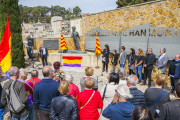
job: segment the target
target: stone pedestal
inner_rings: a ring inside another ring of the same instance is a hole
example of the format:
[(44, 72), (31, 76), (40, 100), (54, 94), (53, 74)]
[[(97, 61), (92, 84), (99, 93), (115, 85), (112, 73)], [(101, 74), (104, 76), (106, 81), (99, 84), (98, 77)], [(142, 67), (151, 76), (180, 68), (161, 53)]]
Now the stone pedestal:
[[(77, 54), (69, 53), (49, 53), (48, 59), (48, 63), (51, 64), (52, 64), (57, 61), (61, 62), (61, 65), (63, 65), (63, 56), (80, 56), (82, 57), (81, 64), (82, 67), (96, 67), (97, 65), (97, 56), (90, 52), (85, 53), (87, 54), (79, 54), (75, 53)], [(100, 59), (98, 59), (98, 66), (101, 67), (102, 67), (102, 60)]]

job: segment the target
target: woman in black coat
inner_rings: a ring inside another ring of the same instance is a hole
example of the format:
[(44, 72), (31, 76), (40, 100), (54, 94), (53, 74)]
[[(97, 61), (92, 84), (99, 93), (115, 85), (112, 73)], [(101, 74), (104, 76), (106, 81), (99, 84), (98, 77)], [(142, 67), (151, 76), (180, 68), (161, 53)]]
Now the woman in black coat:
[(62, 81), (60, 84), (58, 89), (61, 94), (60, 96), (53, 98), (51, 103), (49, 115), (50, 120), (78, 120), (78, 105), (76, 100), (69, 95), (68, 96), (69, 89), (70, 91), (70, 86), (68, 82), (66, 81)]
[(135, 51), (132, 47), (130, 50), (129, 58), (128, 59), (128, 63), (129, 75), (133, 74), (133, 70), (135, 69), (135, 57), (136, 59)]
[(102, 72), (104, 72), (105, 70), (105, 65), (106, 67), (106, 72), (108, 73), (108, 69), (109, 59), (109, 55), (110, 51), (109, 48), (109, 44), (108, 46), (106, 43), (105, 48), (103, 51), (103, 59), (102, 57), (103, 68)]
[(118, 59), (117, 50), (115, 50), (117, 49), (113, 50), (113, 57), (111, 62), (113, 66), (113, 72), (115, 72), (115, 68), (117, 64)]

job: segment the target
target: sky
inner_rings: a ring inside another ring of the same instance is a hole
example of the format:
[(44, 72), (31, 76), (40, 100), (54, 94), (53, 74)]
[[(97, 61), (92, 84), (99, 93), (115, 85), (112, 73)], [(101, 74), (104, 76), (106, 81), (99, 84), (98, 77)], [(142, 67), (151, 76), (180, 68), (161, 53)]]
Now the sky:
[(74, 8), (75, 6), (79, 6), (82, 11), (82, 13), (96, 13), (105, 11), (110, 10), (116, 9), (117, 6), (116, 3), (117, 0), (19, 0), (19, 6), (21, 3), (21, 5), (30, 7), (41, 6), (46, 6), (51, 7), (51, 5), (55, 6), (56, 5), (60, 5), (58, 6), (65, 7), (66, 9), (69, 8)]

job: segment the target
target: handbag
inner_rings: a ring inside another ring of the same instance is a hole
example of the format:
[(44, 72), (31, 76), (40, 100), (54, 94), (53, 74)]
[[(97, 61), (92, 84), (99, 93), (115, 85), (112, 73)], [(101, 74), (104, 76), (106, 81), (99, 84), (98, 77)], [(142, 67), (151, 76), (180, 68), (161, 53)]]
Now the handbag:
[(150, 108), (151, 107), (161, 99), (165, 93), (165, 91), (163, 91), (163, 93), (151, 104), (146, 108)]
[(102, 100), (104, 100), (107, 87), (107, 83), (106, 85), (103, 93)]
[(81, 107), (80, 110), (86, 106), (92, 98), (94, 96), (95, 92), (95, 90), (94, 90), (91, 96), (84, 106)]

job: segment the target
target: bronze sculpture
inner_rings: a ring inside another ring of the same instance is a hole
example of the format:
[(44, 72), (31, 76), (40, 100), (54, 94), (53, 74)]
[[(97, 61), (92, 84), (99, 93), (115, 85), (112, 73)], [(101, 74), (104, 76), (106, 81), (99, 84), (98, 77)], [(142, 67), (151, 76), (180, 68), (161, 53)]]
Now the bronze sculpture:
[(73, 39), (76, 49), (79, 51), (79, 46), (80, 48), (79, 44), (80, 36), (79, 38), (79, 34), (76, 30), (75, 32), (76, 28), (74, 25), (72, 28), (72, 32), (71, 36)]

